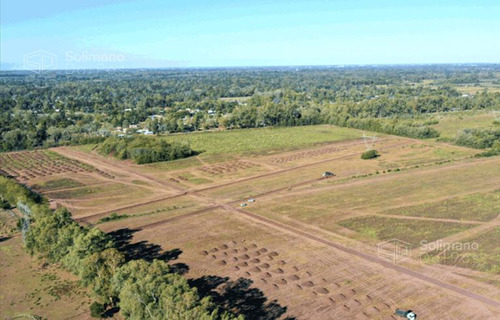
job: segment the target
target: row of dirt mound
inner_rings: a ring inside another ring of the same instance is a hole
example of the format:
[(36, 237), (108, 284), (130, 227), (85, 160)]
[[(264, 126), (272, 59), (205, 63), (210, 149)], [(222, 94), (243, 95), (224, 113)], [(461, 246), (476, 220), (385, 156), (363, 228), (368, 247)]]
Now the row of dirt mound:
[(224, 174), (231, 173), (259, 166), (258, 164), (252, 162), (239, 160), (233, 161), (201, 167), (199, 170), (212, 175), (219, 175)]
[(56, 175), (54, 174), (95, 172), (100, 175), (107, 178), (115, 178), (107, 173), (74, 159), (67, 158), (61, 155), (51, 151), (41, 150), (27, 151), (1, 154), (0, 159), (1, 175), (13, 177), (19, 180), (24, 181), (35, 178)]
[(238, 242), (232, 241), (199, 252), (203, 256), (216, 266), (225, 270), (230, 274), (235, 274), (239, 277), (251, 278), (257, 286), (273, 291), (286, 290), (294, 290), (303, 291), (324, 300), (327, 307), (343, 312), (350, 313), (355, 312), (368, 319), (387, 312), (392, 308), (390, 304), (382, 301), (380, 297), (372, 297), (365, 288), (352, 285), (350, 281), (332, 281), (320, 276), (315, 276), (308, 266), (300, 266), (289, 263), (280, 257), (278, 252), (264, 247), (260, 247), (254, 243), (248, 244), (244, 241)]
[(335, 147), (331, 147), (319, 149), (317, 150), (307, 151), (296, 153), (286, 156), (284, 156), (273, 158), (270, 161), (274, 163), (282, 164), (293, 161), (317, 156), (335, 152), (341, 151), (346, 149), (346, 147), (341, 147), (337, 146)]

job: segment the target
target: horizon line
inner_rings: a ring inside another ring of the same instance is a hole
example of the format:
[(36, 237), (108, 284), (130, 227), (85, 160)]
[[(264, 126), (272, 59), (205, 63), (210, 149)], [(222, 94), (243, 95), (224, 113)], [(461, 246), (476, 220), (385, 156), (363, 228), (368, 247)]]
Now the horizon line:
[(51, 72), (72, 71), (76, 72), (81, 71), (84, 75), (83, 71), (134, 71), (141, 70), (145, 71), (150, 70), (182, 70), (211, 69), (247, 69), (270, 68), (335, 68), (358, 67), (374, 67), (419, 66), (468, 66), (491, 65), (500, 65), (500, 62), (430, 62), (428, 63), (375, 63), (343, 64), (293, 65), (244, 65), (222, 66), (182, 66), (160, 67), (129, 67), (119, 68), (115, 67), (105, 68), (79, 68), (67, 69), (61, 68), (37, 70), (29, 69), (6, 69), (0, 68), (0, 72), (29, 72), (37, 74), (41, 74)]

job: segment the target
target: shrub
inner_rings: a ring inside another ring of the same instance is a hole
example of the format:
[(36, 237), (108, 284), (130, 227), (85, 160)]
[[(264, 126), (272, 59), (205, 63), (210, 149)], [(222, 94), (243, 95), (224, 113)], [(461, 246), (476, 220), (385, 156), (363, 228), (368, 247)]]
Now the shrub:
[(105, 311), (105, 307), (104, 304), (99, 303), (96, 301), (90, 305), (90, 309), (91, 315), (93, 318), (102, 318)]
[(372, 159), (378, 157), (379, 155), (376, 150), (370, 150), (365, 152), (361, 155), (361, 159)]

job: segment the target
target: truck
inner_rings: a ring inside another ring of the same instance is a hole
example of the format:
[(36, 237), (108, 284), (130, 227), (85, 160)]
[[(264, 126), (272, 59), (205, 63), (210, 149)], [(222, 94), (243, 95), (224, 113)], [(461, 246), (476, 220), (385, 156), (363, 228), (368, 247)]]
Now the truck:
[(406, 310), (396, 309), (395, 312), (395, 314), (403, 318), (405, 318), (409, 320), (416, 320), (417, 316), (412, 310)]

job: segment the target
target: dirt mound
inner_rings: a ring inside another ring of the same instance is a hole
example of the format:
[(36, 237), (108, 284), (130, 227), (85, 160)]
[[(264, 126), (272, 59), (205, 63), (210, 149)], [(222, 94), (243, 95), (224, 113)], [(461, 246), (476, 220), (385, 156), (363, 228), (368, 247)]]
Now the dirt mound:
[(261, 269), (258, 267), (254, 267), (250, 269), (250, 271), (255, 272), (261, 272)]
[(305, 281), (307, 282), (303, 282), (302, 285), (302, 286), (309, 287), (313, 287), (315, 284), (311, 281)]
[(262, 254), (257, 251), (254, 252), (252, 252), (251, 255), (255, 256), (259, 256)]
[(232, 249), (231, 251), (234, 253), (238, 253), (239, 252), (238, 249)]
[(218, 252), (219, 250), (219, 249), (214, 247), (214, 248), (211, 249), (210, 252)]
[(228, 253), (227, 252), (223, 252), (224, 257), (225, 256), (228, 256)]
[(217, 256), (216, 255), (212, 255), (211, 258), (213, 259), (217, 259)]
[(260, 282), (267, 283), (269, 282), (265, 279), (263, 278), (259, 279), (262, 281)]
[(327, 294), (330, 292), (325, 288), (321, 288), (317, 290), (318, 293), (323, 294)]
[(287, 281), (286, 280), (282, 278), (282, 279), (277, 280), (276, 283), (279, 284), (283, 285), (287, 284)]
[(247, 271), (246, 273), (245, 271), (245, 275), (249, 277), (251, 276), (251, 273)]
[(283, 260), (281, 260), (277, 263), (280, 265), (286, 265), (286, 262)]
[(223, 250), (229, 249), (227, 248), (229, 247), (225, 244), (222, 245), (218, 247)]
[(279, 286), (277, 284), (273, 284), (273, 287), (275, 290), (279, 290)]
[(300, 277), (296, 275), (292, 275), (288, 277), (289, 280), (296, 281), (300, 279)]
[(253, 249), (254, 248), (255, 248), (259, 247), (255, 244), (251, 244), (249, 247)]
[(296, 287), (298, 290), (302, 290), (302, 286), (298, 284), (297, 283)]
[(270, 278), (273, 276), (268, 272), (267, 271), (264, 275), (265, 277)]
[(248, 265), (248, 263), (246, 262), (241, 262), (237, 264), (237, 266), (242, 267), (247, 267)]
[(243, 252), (247, 252), (248, 250), (248, 248), (246, 247), (244, 247), (240, 250)]
[(292, 267), (293, 271), (297, 271), (295, 272), (299, 271), (298, 267), (294, 266)]
[(200, 254), (205, 256), (208, 255), (208, 251), (204, 250), (200, 252)]
[(273, 271), (275, 273), (282, 274), (285, 272), (280, 268), (277, 269)]
[(242, 255), (241, 254), (240, 259), (246, 260), (250, 259), (250, 256), (246, 254)]
[(268, 251), (268, 249), (266, 248), (262, 248), (258, 250), (258, 252), (263, 253), (269, 252)]
[(260, 265), (261, 268), (265, 268), (266, 269), (270, 268), (270, 265), (268, 263), (264, 263)]
[(239, 259), (236, 257), (232, 257), (233, 262), (234, 261), (238, 261)]
[(271, 252), (270, 251), (269, 256), (270, 256), (274, 257), (280, 255), (275, 251)]
[(256, 258), (253, 259), (249, 262), (256, 263), (260, 263), (260, 260)]
[(241, 269), (237, 266), (235, 266), (234, 265), (233, 270), (238, 271)]
[(222, 261), (219, 261), (215, 264), (220, 265), (225, 265), (228, 263), (224, 260), (220, 260)]

